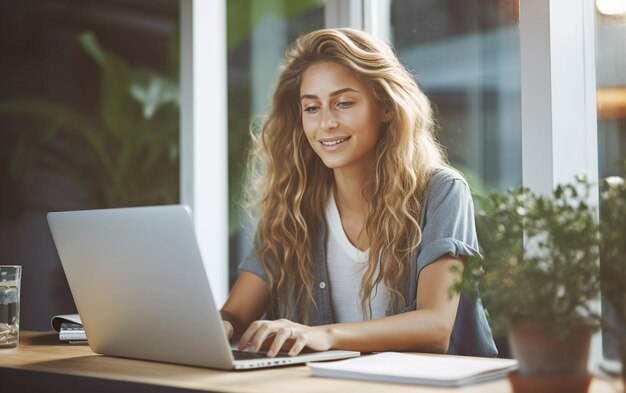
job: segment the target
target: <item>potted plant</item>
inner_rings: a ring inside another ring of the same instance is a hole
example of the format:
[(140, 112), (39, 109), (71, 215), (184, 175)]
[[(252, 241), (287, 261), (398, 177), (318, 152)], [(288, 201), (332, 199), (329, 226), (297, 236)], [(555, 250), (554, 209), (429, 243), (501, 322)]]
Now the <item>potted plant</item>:
[(574, 184), (559, 185), (550, 196), (539, 195), (526, 188), (513, 189), (503, 193), (494, 192), (485, 197), (477, 196), (477, 226), (482, 256), (470, 258), (466, 261), (462, 276), (455, 288), (480, 297), (488, 312), (495, 335), (508, 334), (513, 356), (519, 360), (519, 372), (510, 377), (516, 391), (529, 391), (521, 385), (540, 382), (540, 386), (531, 386), (533, 392), (586, 391), (590, 378), (586, 370), (591, 337), (597, 324), (589, 304), (599, 294), (598, 263), (599, 234), (595, 211), (587, 202), (591, 187), (585, 177), (579, 176)]
[(624, 325), (626, 321), (626, 186), (624, 179), (626, 175), (626, 159), (622, 164), (622, 176), (612, 176), (602, 180), (600, 184), (600, 197), (601, 201), (600, 218), (600, 228), (602, 241), (601, 246), (601, 264), (600, 275), (604, 306), (604, 310), (611, 310), (612, 317), (603, 316), (602, 321), (604, 330), (613, 336), (618, 345), (618, 349), (622, 365), (622, 377), (626, 382), (626, 337)]

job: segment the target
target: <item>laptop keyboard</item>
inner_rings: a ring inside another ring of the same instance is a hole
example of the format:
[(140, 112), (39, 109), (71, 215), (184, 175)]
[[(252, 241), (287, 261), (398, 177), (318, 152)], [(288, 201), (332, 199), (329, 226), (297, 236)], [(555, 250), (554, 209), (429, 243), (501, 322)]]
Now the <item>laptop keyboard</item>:
[(232, 352), (235, 360), (244, 360), (255, 359), (266, 358), (267, 356), (263, 353), (253, 353), (248, 351), (244, 351), (234, 350)]
[[(233, 355), (235, 360), (241, 360), (260, 359), (264, 359), (268, 358), (266, 352), (262, 352), (254, 353), (247, 351), (232, 350)], [(285, 353), (279, 352), (276, 356), (289, 356)]]

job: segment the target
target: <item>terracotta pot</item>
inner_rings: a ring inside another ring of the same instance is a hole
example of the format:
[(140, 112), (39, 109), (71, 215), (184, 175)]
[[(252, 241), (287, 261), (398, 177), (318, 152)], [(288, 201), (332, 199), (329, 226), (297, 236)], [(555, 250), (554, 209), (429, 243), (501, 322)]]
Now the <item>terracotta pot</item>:
[(588, 373), (584, 374), (576, 375), (540, 376), (533, 376), (521, 375), (516, 372), (508, 373), (508, 379), (512, 387), (513, 393), (586, 393), (592, 380), (592, 375)]
[(528, 375), (521, 375), (515, 372), (509, 373), (508, 378), (514, 393), (585, 393), (589, 390), (589, 386), (593, 377), (591, 374), (546, 376), (536, 377)]
[(518, 319), (513, 322), (509, 331), (509, 341), (512, 353), (519, 363), (519, 375), (531, 376), (586, 375), (591, 339), (593, 332), (593, 327), (589, 324), (582, 322), (569, 324), (566, 331), (557, 323), (524, 319)]
[(515, 393), (525, 393), (529, 392), (538, 393), (584, 393), (588, 391), (592, 377), (587, 371), (588, 360), (593, 327), (589, 324), (583, 322), (570, 324), (566, 330), (559, 323), (522, 319), (518, 319), (513, 322), (509, 331), (509, 341), (513, 356), (518, 360), (519, 366), (518, 372), (509, 374), (509, 380)]

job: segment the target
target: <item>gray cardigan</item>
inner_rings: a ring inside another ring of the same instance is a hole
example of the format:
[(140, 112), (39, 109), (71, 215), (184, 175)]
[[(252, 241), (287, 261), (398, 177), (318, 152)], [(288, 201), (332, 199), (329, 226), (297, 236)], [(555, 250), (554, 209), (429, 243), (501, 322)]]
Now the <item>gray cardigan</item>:
[[(416, 309), (417, 280), (422, 269), (447, 253), (456, 257), (479, 255), (474, 219), (473, 203), (469, 189), (463, 178), (452, 169), (440, 169), (435, 172), (430, 180), (424, 205), (420, 219), (420, 227), (422, 231), (422, 239), (410, 267), (409, 284), (404, 296), (410, 303), (398, 308), (386, 311), (388, 316)], [(454, 326), (452, 331), (448, 353), (461, 355), (495, 357), (497, 352), (485, 313), (479, 299), (473, 299), (465, 295), (461, 294)], [(314, 260), (323, 262), (316, 265), (314, 299), (315, 305), (309, 314), (309, 326), (335, 323), (331, 300), (326, 259), (326, 230), (324, 226), (314, 241)], [(268, 284), (268, 278), (257, 258), (253, 254), (242, 262), (240, 269), (255, 273)], [(279, 318), (284, 316), (285, 306), (279, 304)]]

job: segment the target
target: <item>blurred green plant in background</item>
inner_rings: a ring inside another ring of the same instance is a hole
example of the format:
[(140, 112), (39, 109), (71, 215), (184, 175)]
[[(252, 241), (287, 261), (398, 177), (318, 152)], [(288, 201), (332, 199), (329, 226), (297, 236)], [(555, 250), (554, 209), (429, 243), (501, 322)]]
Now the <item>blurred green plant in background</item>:
[[(96, 63), (100, 72), (98, 117), (83, 113), (66, 103), (43, 99), (17, 99), (0, 102), (0, 116), (32, 119), (28, 127), (20, 128), (15, 147), (9, 159), (9, 175), (15, 184), (19, 185), (28, 169), (36, 165), (47, 168), (69, 178), (84, 192), (87, 208), (102, 208), (179, 203), (179, 96), (177, 68), (173, 67), (172, 76), (141, 68), (134, 68), (117, 55), (102, 48), (94, 34), (86, 31), (78, 36), (78, 44)], [(29, 210), (53, 211), (57, 207), (30, 203), (24, 207)]]
[[(79, 110), (73, 105), (49, 99), (15, 99), (0, 102), (0, 117), (28, 119), (27, 127), (20, 127), (18, 140), (11, 152), (9, 172), (12, 186), (19, 186), (27, 170), (35, 166), (44, 166), (72, 180), (85, 192), (87, 208), (147, 205), (179, 202), (179, 95), (178, 90), (179, 35), (172, 36), (169, 52), (169, 68), (167, 73), (132, 67), (121, 57), (102, 48), (94, 34), (87, 32), (78, 37), (79, 46), (98, 64), (100, 72), (99, 114), (95, 116)], [(250, 144), (250, 124), (255, 114), (250, 113), (250, 81), (246, 81), (240, 90), (229, 90), (228, 168), (229, 174), (229, 227), (232, 234), (241, 228), (241, 197), (247, 184), (245, 178), (247, 152)], [(301, 16), (324, 3), (320, 0), (307, 0), (295, 2), (284, 0), (265, 0), (261, 3), (248, 0), (231, 0), (227, 8), (227, 49), (230, 54), (237, 50), (247, 51), (248, 41), (257, 28), (269, 15), (284, 19)], [(38, 205), (35, 201), (20, 201), (28, 211), (44, 211), (55, 210), (55, 206)], [(252, 63), (247, 71), (251, 79)], [(7, 208), (7, 203), (1, 203), (0, 209)], [(96, 92), (84, 92), (81, 94), (99, 94)], [(42, 152), (46, 157), (42, 164)]]

